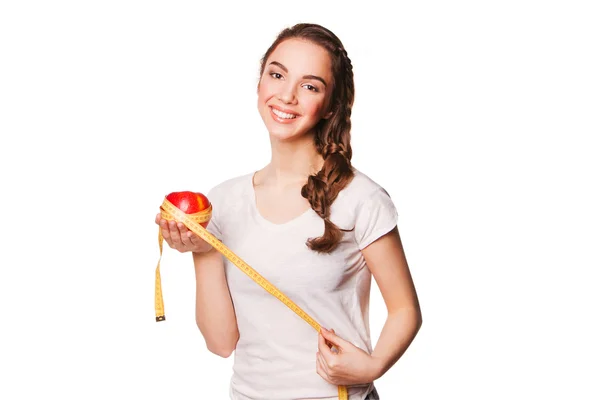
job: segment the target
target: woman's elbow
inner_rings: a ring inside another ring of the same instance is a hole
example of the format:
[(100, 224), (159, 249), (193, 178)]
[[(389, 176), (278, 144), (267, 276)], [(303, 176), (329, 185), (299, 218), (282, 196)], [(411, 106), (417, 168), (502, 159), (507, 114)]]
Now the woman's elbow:
[(422, 325), (423, 321), (421, 310), (418, 308), (416, 309), (415, 318), (415, 327), (416, 327), (415, 331), (418, 332), (420, 329)]
[(210, 347), (207, 346), (208, 350), (212, 353), (217, 355), (223, 358), (227, 358), (230, 357), (234, 350), (233, 348), (214, 349)]
[(219, 356), (223, 358), (227, 358), (231, 356), (237, 345), (237, 343), (239, 339), (239, 333), (238, 333), (235, 338), (235, 339), (232, 344), (224, 346), (212, 346), (208, 344), (207, 343), (207, 348), (210, 352)]

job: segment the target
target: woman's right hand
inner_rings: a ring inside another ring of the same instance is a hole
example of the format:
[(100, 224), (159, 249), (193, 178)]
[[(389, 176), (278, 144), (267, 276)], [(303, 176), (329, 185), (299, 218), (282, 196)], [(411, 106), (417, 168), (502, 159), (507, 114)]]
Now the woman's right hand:
[(210, 244), (188, 229), (182, 222), (170, 221), (162, 218), (160, 213), (158, 213), (155, 219), (155, 223), (160, 227), (162, 235), (164, 239), (170, 247), (182, 253), (187, 252), (203, 253), (208, 251), (213, 248)]

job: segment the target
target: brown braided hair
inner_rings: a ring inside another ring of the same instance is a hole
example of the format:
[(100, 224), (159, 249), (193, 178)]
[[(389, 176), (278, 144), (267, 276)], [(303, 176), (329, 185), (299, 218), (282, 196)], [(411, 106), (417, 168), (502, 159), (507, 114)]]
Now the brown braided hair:
[(320, 253), (329, 253), (337, 247), (343, 235), (342, 230), (329, 220), (331, 206), (341, 190), (353, 179), (354, 175), (351, 164), (352, 151), (350, 141), (351, 119), (351, 111), (354, 100), (354, 85), (352, 65), (340, 39), (331, 31), (317, 24), (299, 23), (280, 32), (276, 39), (261, 59), (260, 72), (259, 77), (262, 77), (267, 59), (279, 44), (288, 39), (296, 38), (307, 40), (325, 49), (330, 54), (333, 80), (333, 89), (328, 111), (332, 112), (331, 118), (323, 119), (315, 126), (314, 143), (318, 152), (324, 159), (323, 167), (317, 174), (308, 176), (308, 182), (301, 188), (301, 195), (308, 200), (313, 210), (325, 221), (325, 231), (321, 237), (309, 238), (306, 243), (309, 248)]

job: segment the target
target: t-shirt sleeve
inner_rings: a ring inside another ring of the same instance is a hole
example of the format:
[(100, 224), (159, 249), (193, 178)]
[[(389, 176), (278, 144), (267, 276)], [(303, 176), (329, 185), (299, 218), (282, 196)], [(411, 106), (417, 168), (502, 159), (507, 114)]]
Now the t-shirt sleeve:
[(384, 189), (380, 187), (372, 193), (358, 206), (357, 215), (354, 232), (356, 241), (360, 250), (363, 249), (380, 237), (389, 232), (397, 225), (398, 215), (396, 208), (390, 196)]
[(214, 186), (208, 193), (207, 197), (212, 206), (212, 211), (211, 218), (207, 226), (207, 230), (212, 234), (218, 239), (222, 241), (222, 235), (221, 222), (219, 217), (220, 205), (219, 190), (218, 192)]

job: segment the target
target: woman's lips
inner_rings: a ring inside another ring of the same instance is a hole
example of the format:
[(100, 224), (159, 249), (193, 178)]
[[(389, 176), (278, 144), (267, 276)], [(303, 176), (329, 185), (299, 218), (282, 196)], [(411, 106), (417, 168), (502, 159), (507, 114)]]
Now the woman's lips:
[(298, 115), (294, 113), (287, 113), (273, 106), (269, 106), (271, 116), (276, 122), (284, 124), (289, 124), (294, 122), (298, 117)]

